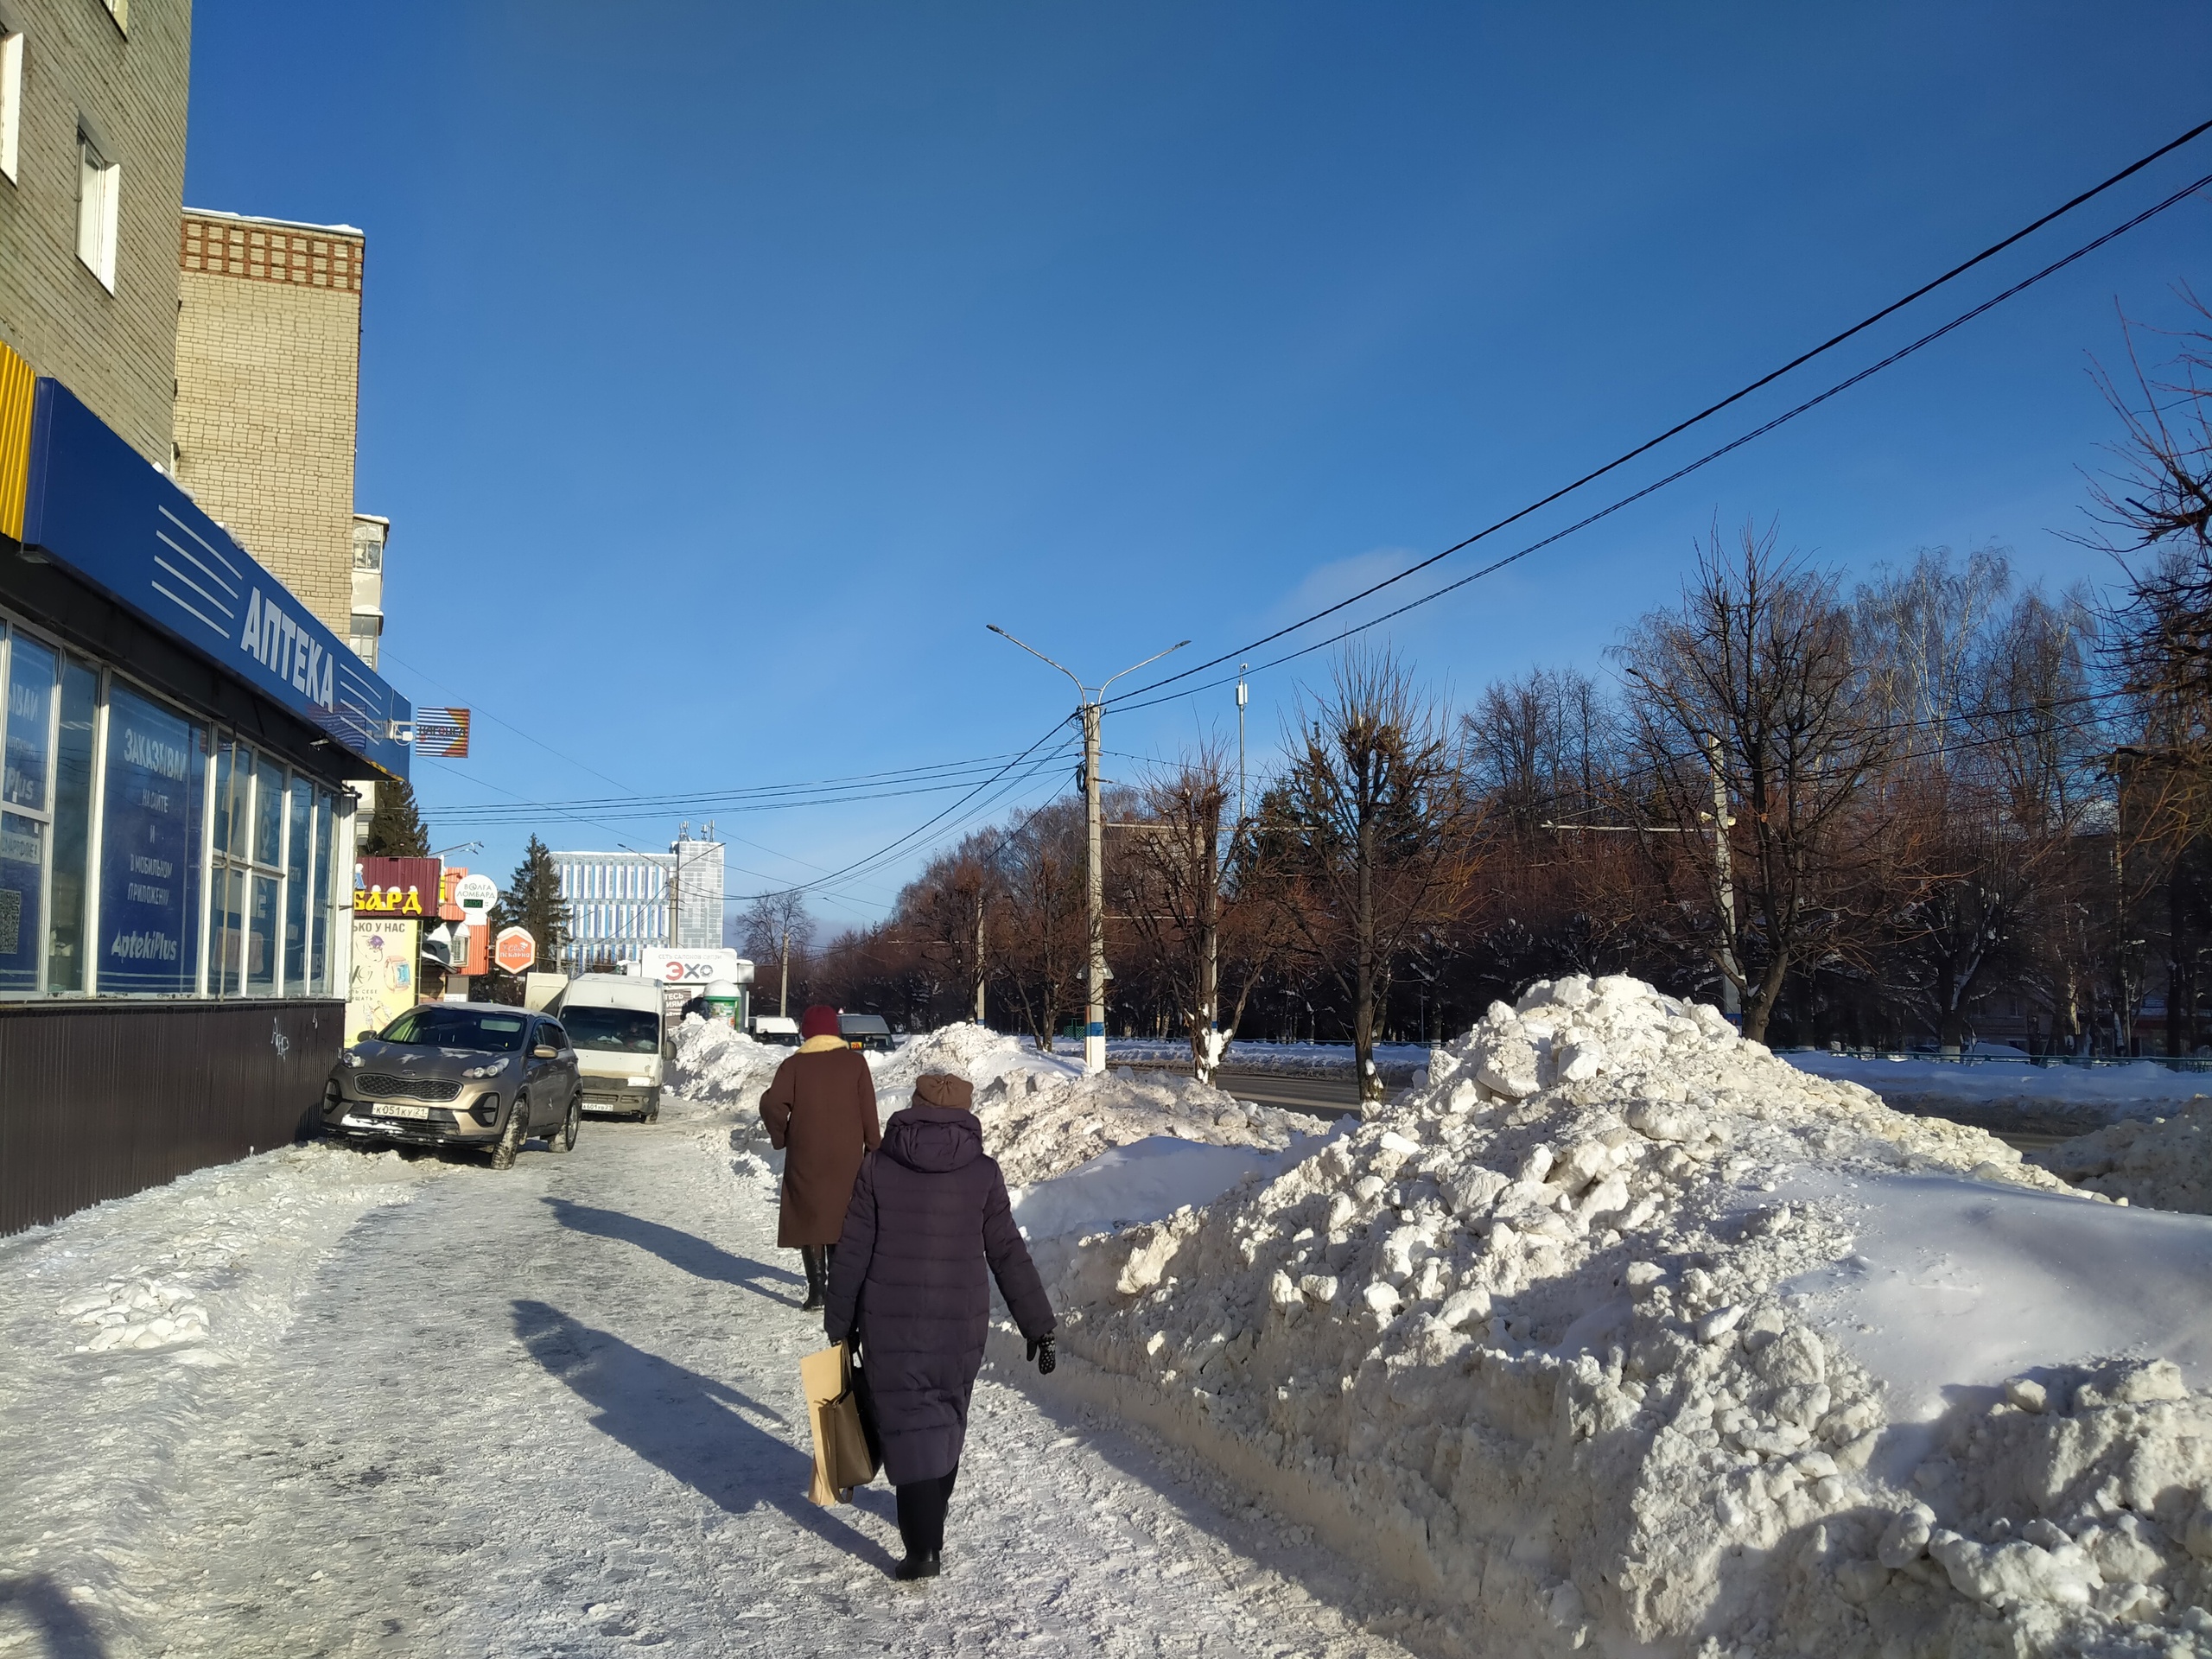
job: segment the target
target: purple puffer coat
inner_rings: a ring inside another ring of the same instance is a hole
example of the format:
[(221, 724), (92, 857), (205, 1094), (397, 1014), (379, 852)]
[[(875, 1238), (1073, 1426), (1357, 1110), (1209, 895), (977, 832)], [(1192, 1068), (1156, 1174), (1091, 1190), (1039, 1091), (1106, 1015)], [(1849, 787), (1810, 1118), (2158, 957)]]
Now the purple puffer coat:
[(830, 1341), (844, 1339), (857, 1325), (862, 1338), (861, 1359), (880, 1436), (885, 1474), (893, 1485), (937, 1478), (954, 1471), (961, 1457), (972, 1388), (982, 1358), (989, 1316), (991, 1275), (1026, 1338), (1051, 1333), (1056, 1322), (1041, 1281), (1013, 1219), (1000, 1167), (983, 1153), (979, 1124), (963, 1103), (970, 1093), (966, 1081), (931, 1074), (917, 1081), (916, 1103), (892, 1116), (880, 1144), (861, 1164), (835, 1255), (824, 1316)]

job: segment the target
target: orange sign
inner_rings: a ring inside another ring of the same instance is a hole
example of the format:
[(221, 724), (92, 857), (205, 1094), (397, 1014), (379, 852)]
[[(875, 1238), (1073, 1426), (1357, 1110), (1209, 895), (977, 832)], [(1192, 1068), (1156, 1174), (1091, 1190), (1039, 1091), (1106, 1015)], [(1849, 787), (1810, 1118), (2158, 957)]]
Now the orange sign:
[(499, 968), (511, 974), (520, 975), (529, 970), (536, 961), (537, 947), (533, 934), (521, 926), (510, 926), (500, 931), (495, 942), (493, 957)]

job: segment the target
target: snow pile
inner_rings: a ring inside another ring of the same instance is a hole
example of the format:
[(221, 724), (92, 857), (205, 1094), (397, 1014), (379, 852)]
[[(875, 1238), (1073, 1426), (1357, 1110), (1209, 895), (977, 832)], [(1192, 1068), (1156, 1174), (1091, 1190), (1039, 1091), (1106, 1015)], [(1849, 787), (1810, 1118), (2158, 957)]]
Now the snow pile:
[(1161, 1072), (1139, 1077), (1135, 1072), (1069, 1077), (1007, 1070), (978, 1090), (975, 1104), (987, 1150), (998, 1160), (1009, 1185), (1022, 1185), (1064, 1174), (1114, 1148), (1156, 1136), (1218, 1147), (1254, 1147), (1275, 1153), (1321, 1126), (1311, 1116), (1243, 1103), (1189, 1076)]
[(760, 1043), (723, 1022), (706, 1020), (695, 1014), (686, 1016), (676, 1033), (676, 1056), (669, 1074), (669, 1086), (677, 1096), (697, 1104), (757, 1109), (759, 1096), (770, 1082), (778, 1065), (794, 1050)]
[[(321, 1249), (370, 1208), (405, 1199), (420, 1181), (436, 1178), (445, 1166), (433, 1160), (409, 1161), (392, 1151), (372, 1155), (326, 1141), (291, 1147), (189, 1174), (165, 1186), (98, 1205), (0, 1243), (0, 1268), (68, 1331), (67, 1348), (79, 1354), (179, 1349), (179, 1358), (220, 1363), (268, 1346), (289, 1321), (296, 1286)], [(0, 1337), (48, 1345), (0, 1322)]]
[(1027, 1040), (972, 1022), (958, 1022), (906, 1039), (894, 1052), (868, 1054), (879, 1098), (886, 1113), (907, 1104), (915, 1079), (925, 1072), (941, 1071), (969, 1078), (979, 1090), (1010, 1074), (1033, 1075), (1050, 1079), (1081, 1075), (1080, 1056), (1042, 1055)]
[[(2212, 1653), (2196, 1540), (2212, 1554), (2212, 1518), (2201, 1522), (2212, 1409), (2171, 1366), (2013, 1382), (1992, 1414), (1955, 1386), (1905, 1396), (1870, 1368), (1859, 1325), (1826, 1336), (1813, 1323), (1819, 1276), (1876, 1268), (1855, 1256), (1866, 1188), (1909, 1205), (1916, 1179), (1973, 1196), (1975, 1216), (2020, 1203), (2087, 1215), (2091, 1205), (1978, 1129), (1893, 1114), (1866, 1090), (1783, 1065), (1708, 1008), (1684, 1004), (1631, 980), (1571, 978), (1540, 986), (1438, 1055), (1433, 1080), (1273, 1178), (1255, 1178), (1212, 1206), (1083, 1242), (1056, 1275), (1070, 1386), (1188, 1443), (1334, 1540), (1477, 1621), (1491, 1651), (1648, 1644), (1675, 1654)], [(1908, 1255), (1918, 1249), (1908, 1219), (1890, 1218)], [(2212, 1243), (2202, 1223), (2159, 1219)]]
[(2035, 1163), (2075, 1185), (2133, 1205), (2198, 1214), (2212, 1214), (2212, 1098), (2201, 1098), (2171, 1117), (2125, 1121), (2032, 1154)]
[(2075, 1135), (2117, 1120), (2169, 1114), (2205, 1091), (2212, 1078), (2201, 1072), (2179, 1072), (2152, 1061), (2120, 1065), (2038, 1066), (2021, 1061), (1965, 1064), (1924, 1058), (1854, 1057), (1807, 1049), (1782, 1056), (1798, 1068), (1830, 1079), (1856, 1082), (1875, 1091), (1897, 1109), (1961, 1118), (1987, 1127)]

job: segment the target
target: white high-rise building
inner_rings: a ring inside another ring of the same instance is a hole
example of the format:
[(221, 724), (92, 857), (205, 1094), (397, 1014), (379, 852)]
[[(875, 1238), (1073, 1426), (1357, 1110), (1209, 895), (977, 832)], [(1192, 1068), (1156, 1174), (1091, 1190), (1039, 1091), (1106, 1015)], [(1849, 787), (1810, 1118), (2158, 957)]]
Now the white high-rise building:
[[(570, 936), (561, 954), (560, 969), (573, 975), (605, 961), (621, 966), (639, 961), (651, 947), (709, 948), (721, 945), (726, 850), (720, 842), (679, 837), (666, 854), (619, 851), (557, 851), (553, 854)], [(671, 929), (672, 896), (677, 925)]]

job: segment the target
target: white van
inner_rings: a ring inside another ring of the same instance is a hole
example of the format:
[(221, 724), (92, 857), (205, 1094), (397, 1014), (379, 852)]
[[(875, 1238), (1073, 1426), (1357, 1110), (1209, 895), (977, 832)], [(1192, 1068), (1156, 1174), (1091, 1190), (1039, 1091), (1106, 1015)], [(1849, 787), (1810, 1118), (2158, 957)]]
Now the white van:
[(583, 974), (570, 980), (554, 1006), (573, 1046), (578, 1062), (584, 1112), (636, 1116), (649, 1123), (658, 1117), (667, 1043), (662, 988), (652, 981), (628, 975)]

